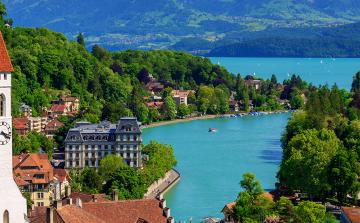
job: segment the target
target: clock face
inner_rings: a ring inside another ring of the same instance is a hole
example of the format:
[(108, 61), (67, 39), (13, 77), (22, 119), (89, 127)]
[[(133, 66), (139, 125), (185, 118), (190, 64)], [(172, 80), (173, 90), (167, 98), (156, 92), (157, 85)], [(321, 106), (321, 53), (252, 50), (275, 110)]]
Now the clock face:
[(2, 121), (1, 123), (0, 121), (0, 145), (4, 145), (8, 143), (11, 139), (11, 126), (6, 122)]

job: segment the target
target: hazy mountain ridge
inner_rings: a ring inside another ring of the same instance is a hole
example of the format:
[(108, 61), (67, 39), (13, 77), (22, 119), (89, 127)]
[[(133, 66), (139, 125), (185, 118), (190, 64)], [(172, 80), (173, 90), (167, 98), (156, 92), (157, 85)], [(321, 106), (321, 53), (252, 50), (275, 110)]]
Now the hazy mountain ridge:
[(104, 0), (100, 1), (90, 0), (85, 1), (75, 0), (65, 0), (61, 1), (53, 0), (3, 0), (7, 7), (9, 16), (14, 18), (16, 25), (41, 27), (45, 26), (73, 37), (79, 32), (84, 32), (87, 37), (87, 42), (91, 44), (98, 43), (113, 49), (133, 48), (166, 48), (185, 38), (197, 38), (207, 40), (211, 42), (219, 40), (246, 37), (249, 32), (260, 31), (271, 29), (313, 27), (324, 27), (340, 25), (360, 21), (360, 2), (356, 0), (211, 0), (159, 0), (155, 1), (143, 0)]

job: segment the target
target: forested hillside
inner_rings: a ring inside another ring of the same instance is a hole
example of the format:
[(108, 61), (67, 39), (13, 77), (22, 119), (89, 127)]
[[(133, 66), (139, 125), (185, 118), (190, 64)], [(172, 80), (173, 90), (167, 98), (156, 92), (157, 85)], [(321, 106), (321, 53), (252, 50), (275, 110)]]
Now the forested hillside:
[[(248, 36), (248, 32), (255, 34), (260, 31), (278, 28), (290, 28), (331, 27), (360, 21), (360, 3), (356, 0), (343, 0), (339, 1), (329, 0), (258, 0), (254, 1), (246, 0), (233, 0), (229, 1), (219, 0), (208, 1), (204, 0), (158, 0), (149, 5), (147, 0), (137, 0), (133, 1), (125, 0), (82, 1), (78, 0), (65, 0), (60, 2), (55, 0), (2, 0), (7, 5), (10, 17), (14, 18), (16, 26), (46, 27), (64, 33), (69, 37), (73, 38), (80, 32), (84, 32), (89, 45), (100, 44), (109, 49), (154, 49), (166, 48), (186, 38), (196, 38), (213, 42), (220, 40), (241, 39)], [(199, 44), (197, 50), (203, 46)]]

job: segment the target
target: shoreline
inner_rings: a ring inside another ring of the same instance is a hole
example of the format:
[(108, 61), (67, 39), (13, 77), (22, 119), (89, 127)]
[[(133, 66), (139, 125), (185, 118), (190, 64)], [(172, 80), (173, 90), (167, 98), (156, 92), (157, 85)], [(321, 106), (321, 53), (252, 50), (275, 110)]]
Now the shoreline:
[(204, 120), (220, 118), (231, 118), (247, 116), (257, 116), (266, 115), (277, 114), (288, 113), (293, 112), (290, 110), (280, 110), (276, 111), (269, 111), (249, 112), (241, 112), (229, 114), (213, 115), (206, 115), (181, 119), (170, 120), (168, 121), (163, 121), (152, 123), (148, 125), (145, 125), (141, 126), (141, 129), (145, 129), (162, 126), (175, 124), (200, 120)]
[(165, 177), (162, 178), (158, 180), (149, 186), (147, 191), (144, 195), (144, 198), (147, 199), (153, 199), (159, 197), (161, 197), (169, 190), (179, 182), (181, 177), (179, 172), (173, 168), (174, 169), (172, 169), (166, 173)]

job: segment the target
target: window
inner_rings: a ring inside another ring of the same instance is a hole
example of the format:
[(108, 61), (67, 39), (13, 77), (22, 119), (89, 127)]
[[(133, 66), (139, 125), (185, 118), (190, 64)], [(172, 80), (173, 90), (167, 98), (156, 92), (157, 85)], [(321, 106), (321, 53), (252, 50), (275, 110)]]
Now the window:
[(7, 80), (7, 74), (4, 74), (4, 80)]
[(37, 193), (37, 198), (39, 199), (43, 199), (44, 197), (44, 193)]
[(44, 206), (44, 202), (37, 202), (37, 206), (40, 207)]
[(5, 97), (2, 93), (0, 96), (0, 116), (5, 116), (5, 101), (6, 103), (5, 98)]
[(9, 213), (6, 209), (3, 214), (3, 223), (9, 223)]

